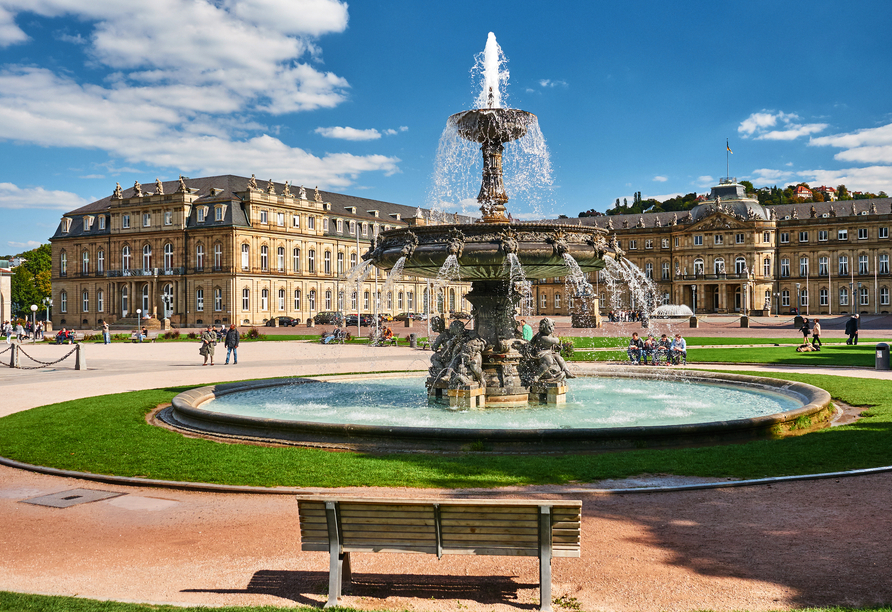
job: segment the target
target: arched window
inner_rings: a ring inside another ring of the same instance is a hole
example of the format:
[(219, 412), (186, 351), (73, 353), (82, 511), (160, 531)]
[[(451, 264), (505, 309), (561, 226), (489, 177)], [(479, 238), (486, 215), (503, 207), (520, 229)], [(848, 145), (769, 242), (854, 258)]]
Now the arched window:
[(199, 243), (196, 247), (196, 268), (201, 271), (204, 267), (205, 261), (205, 250), (203, 244)]
[(337, 310), (341, 313), (344, 309), (344, 291), (342, 290), (338, 292), (337, 301)]
[(351, 309), (352, 311), (356, 311), (357, 307), (357, 292), (353, 291), (351, 295)]
[(337, 274), (341, 276), (344, 272), (344, 252), (337, 252)]
[(771, 268), (771, 257), (766, 257), (763, 261), (763, 276), (770, 277), (772, 273)]
[(312, 274), (316, 273), (315, 272), (315, 249), (309, 249), (308, 254), (308, 272)]
[(97, 290), (97, 312), (104, 313), (104, 294), (103, 290)]
[(247, 312), (250, 308), (250, 290), (247, 288), (243, 288), (242, 293), (242, 310)]
[(330, 290), (326, 290), (324, 300), (325, 298), (325, 310), (329, 312), (332, 308), (332, 291)]
[(400, 312), (403, 309), (404, 295), (402, 291), (399, 291), (397, 295), (397, 308)]
[(646, 278), (651, 279), (653, 278), (653, 263), (648, 261), (645, 265), (645, 274)]
[(67, 254), (64, 250), (60, 252), (60, 276), (67, 276)]
[(889, 288), (884, 286), (885, 287), (880, 287), (880, 305), (887, 306), (890, 304)]
[[(278, 311), (285, 311), (285, 303), (286, 293), (284, 288), (278, 289)], [(283, 257), (284, 259), (284, 254)]]
[(719, 275), (725, 273), (725, 266), (723, 258), (719, 257), (714, 259), (714, 274)]
[(292, 263), (294, 273), (299, 273), (301, 268), (300, 259), (300, 248), (294, 248), (293, 251), (293, 261)]
[[(67, 313), (67, 291), (61, 291), (59, 296), (60, 302), (60, 312)], [(126, 291), (125, 293), (125, 300), (126, 298)]]
[(350, 256), (350, 263), (351, 269), (356, 267), (357, 263), (357, 254), (355, 253), (351, 253)]
[(222, 298), (222, 289), (218, 287), (219, 288), (214, 288), (214, 310), (218, 312), (222, 311), (223, 307)]
[(331, 275), (331, 251), (324, 251), (324, 275)]
[(249, 270), (250, 260), (249, 254), (250, 248), (248, 244), (241, 244), (241, 266), (243, 270)]
[(450, 288), (449, 293), (449, 307), (450, 311), (455, 311), (456, 307), (456, 301), (455, 290)]
[(298, 288), (294, 292), (294, 311), (301, 311), (301, 292)]
[(364, 298), (363, 303), (363, 309), (367, 312), (370, 308), (370, 293), (369, 291), (365, 291), (363, 297)]
[(170, 283), (166, 283), (162, 289), (162, 296), (163, 318), (169, 318), (173, 313), (174, 302), (173, 295), (173, 288)]
[(129, 246), (124, 246), (122, 250), (122, 267), (124, 271), (126, 271), (132, 268), (132, 261), (131, 250)]
[(387, 296), (387, 308), (388, 312), (391, 312), (393, 308), (393, 295), (392, 291), (388, 291)]
[(556, 309), (560, 309), (561, 307), (561, 294), (559, 293), (555, 293), (554, 296), (554, 308)]
[(215, 269), (215, 271), (219, 271), (222, 267), (222, 244), (216, 243), (214, 246), (214, 261), (213, 265)]
[(697, 258), (694, 262), (694, 275), (704, 275), (704, 262), (702, 258)]
[(839, 287), (839, 306), (847, 306), (849, 301), (848, 296), (848, 289), (844, 287)]
[(125, 316), (129, 313), (128, 304), (128, 291), (126, 286), (121, 288), (121, 313)]
[(262, 245), (260, 251), (260, 265), (262, 271), (268, 271), (269, 267), (269, 250), (267, 245)]
[(445, 300), (444, 295), (442, 291), (437, 291), (437, 311), (442, 313), (445, 309)]
[(316, 291), (317, 290), (313, 289), (309, 291), (308, 298), (308, 307), (310, 311), (316, 310)]
[(196, 311), (203, 312), (204, 308), (204, 289), (199, 287), (196, 291)]
[(143, 255), (142, 266), (144, 271), (148, 271), (152, 269), (152, 250), (150, 245), (146, 244), (143, 248)]
[(97, 273), (105, 273), (105, 257), (104, 250), (99, 250), (97, 256)]
[(407, 293), (407, 308), (410, 312), (414, 311), (414, 292), (410, 291), (408, 292)]
[(848, 276), (849, 272), (848, 271), (848, 257), (845, 255), (838, 255), (838, 267), (840, 276)]
[(747, 273), (748, 269), (745, 258), (739, 255), (735, 260), (735, 273), (739, 275)]
[(82, 312), (85, 313), (89, 312), (89, 292), (85, 289), (82, 293)]
[(144, 284), (142, 290), (142, 315), (147, 316), (149, 309), (149, 288), (148, 284)]
[(277, 248), (277, 268), (279, 272), (284, 272), (285, 268), (285, 248), (281, 246)]
[(89, 272), (89, 253), (85, 249), (82, 253), (82, 274), (86, 276)]
[(173, 267), (173, 247), (171, 243), (164, 244), (164, 269), (170, 271)]
[(261, 310), (266, 312), (269, 308), (269, 290), (265, 288), (261, 292)]

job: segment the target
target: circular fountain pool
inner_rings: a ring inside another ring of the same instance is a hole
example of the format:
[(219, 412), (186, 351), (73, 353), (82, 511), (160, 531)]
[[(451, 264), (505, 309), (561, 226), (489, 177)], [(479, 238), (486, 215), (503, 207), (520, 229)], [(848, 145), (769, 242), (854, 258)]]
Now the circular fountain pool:
[(566, 404), (456, 411), (439, 404), (428, 404), (422, 377), (361, 376), (264, 381), (203, 387), (178, 395), (160, 418), (174, 427), (221, 436), (362, 449), (429, 449), (452, 450), (468, 447), (515, 451), (580, 450), (712, 443), (776, 435), (801, 416), (819, 420), (830, 413), (830, 394), (813, 386), (772, 379), (708, 373), (657, 373), (618, 367), (605, 376), (580, 378), (572, 382)]

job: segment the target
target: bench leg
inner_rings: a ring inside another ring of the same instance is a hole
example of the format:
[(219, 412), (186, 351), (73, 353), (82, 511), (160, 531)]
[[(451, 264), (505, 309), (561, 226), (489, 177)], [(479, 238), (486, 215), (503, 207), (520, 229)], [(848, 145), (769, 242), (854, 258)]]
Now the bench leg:
[(551, 571), (552, 549), (552, 521), (551, 508), (547, 506), (541, 506), (539, 518), (539, 563), (540, 585), (540, 612), (551, 612), (552, 608), (552, 584)]
[(341, 592), (345, 561), (345, 556), (348, 577), (350, 572), (349, 565), (349, 553), (342, 553), (340, 535), (337, 522), (337, 515), (336, 502), (325, 502), (326, 514), (329, 537), (330, 557), (329, 594), (324, 608), (337, 606)]

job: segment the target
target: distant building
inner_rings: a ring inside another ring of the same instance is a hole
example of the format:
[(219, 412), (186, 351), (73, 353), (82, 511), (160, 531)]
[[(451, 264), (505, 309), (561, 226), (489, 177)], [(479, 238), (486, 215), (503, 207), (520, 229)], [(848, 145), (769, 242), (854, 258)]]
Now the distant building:
[(835, 188), (827, 186), (821, 186), (813, 190), (820, 193), (824, 196), (824, 201), (836, 201), (838, 198), (837, 190)]
[(813, 198), (813, 192), (808, 188), (804, 186), (800, 185), (801, 186), (797, 186), (794, 197), (803, 199), (804, 200), (809, 200)]
[(9, 262), (5, 260), (0, 260), (0, 322), (6, 321), (12, 319), (11, 298), (11, 283), (12, 273), (9, 267)]
[[(167, 317), (180, 326), (216, 324), (261, 325), (276, 317), (289, 316), (304, 321), (323, 311), (375, 313), (376, 293), (383, 293), (386, 273), (375, 270), (358, 286), (344, 280), (382, 230), (429, 223), (429, 213), (413, 207), (281, 184), (228, 175), (162, 183), (152, 193), (118, 188), (113, 195), (65, 214), (51, 240), (53, 257), (52, 288), (54, 303), (52, 318), (55, 326), (96, 327), (102, 320), (135, 326), (137, 312), (154, 320)], [(468, 310), (464, 297), (470, 287), (468, 283), (450, 283), (430, 301), (427, 279), (398, 277), (380, 298), (380, 312), (396, 315), (401, 312)]]

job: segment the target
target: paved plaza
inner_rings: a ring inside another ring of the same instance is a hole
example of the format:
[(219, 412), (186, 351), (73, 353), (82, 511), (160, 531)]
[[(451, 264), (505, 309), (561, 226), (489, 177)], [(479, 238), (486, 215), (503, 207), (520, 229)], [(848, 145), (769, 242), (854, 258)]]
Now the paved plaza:
[[(582, 558), (554, 561), (554, 595), (588, 610), (771, 610), (802, 606), (863, 605), (892, 601), (888, 569), (892, 563), (892, 530), (888, 529), (888, 509), (892, 504), (892, 473), (724, 489), (611, 495), (585, 491), (603, 484), (480, 490), (354, 489), (337, 491), (371, 496), (442, 497), (477, 495), (491, 497), (563, 497), (583, 500)], [(296, 503), (291, 495), (228, 494), (126, 486), (57, 477), (0, 466), (0, 589), (143, 602), (202, 605), (322, 605), (327, 587), (328, 553), (301, 553)], [(65, 399), (171, 385), (197, 385), (240, 379), (378, 370), (425, 370), (430, 353), (405, 347), (327, 346), (302, 342), (242, 343), (237, 366), (223, 364), (225, 351), (218, 349), (215, 367), (202, 367), (197, 343), (87, 344), (87, 371), (74, 371), (72, 359), (43, 370), (0, 369), (0, 416)], [(497, 610), (535, 609), (538, 594), (535, 558), (448, 557), (361, 554), (354, 557), (354, 584), (342, 603), (362, 609)], [(63, 508), (21, 502), (77, 489), (110, 492), (101, 499)], [(869, 369), (810, 369), (745, 365), (740, 370), (801, 371), (873, 378), (890, 375)], [(36, 357), (48, 360), (69, 350), (66, 346), (25, 347)], [(789, 326), (756, 333), (796, 338)], [(572, 364), (579, 371), (598, 371), (598, 364)], [(741, 335), (738, 328), (719, 334), (716, 327), (708, 335)], [(654, 476), (650, 482), (691, 482)]]

